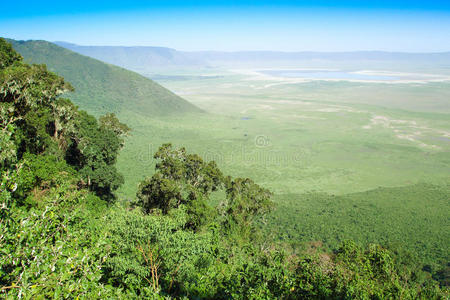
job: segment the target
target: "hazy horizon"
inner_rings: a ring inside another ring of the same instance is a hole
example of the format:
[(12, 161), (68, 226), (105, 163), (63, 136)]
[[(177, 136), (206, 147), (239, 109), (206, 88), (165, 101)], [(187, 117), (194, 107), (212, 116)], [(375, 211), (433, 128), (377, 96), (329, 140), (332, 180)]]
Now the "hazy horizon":
[[(264, 52), (287, 53), (342, 53), (365, 52), (373, 52), (390, 53), (413, 54), (443, 54), (450, 53), (450, 49), (448, 50), (432, 52), (417, 52), (399, 51), (377, 50), (357, 50), (335, 51), (320, 51), (304, 50), (298, 51), (268, 50), (253, 49), (245, 50), (213, 50), (209, 49), (191, 50), (187, 50), (164, 46), (158, 45), (140, 45), (136, 44), (132, 45), (123, 45), (119, 44), (115, 45), (102, 44), (100, 45), (80, 44), (74, 43), (70, 41), (60, 41), (62, 40), (51, 41), (43, 40), (45, 41), (57, 44), (67, 44), (82, 47), (113, 47), (136, 48), (165, 48), (185, 52), (222, 52), (226, 53), (241, 52)], [(36, 39), (22, 40), (25, 41), (35, 40)]]

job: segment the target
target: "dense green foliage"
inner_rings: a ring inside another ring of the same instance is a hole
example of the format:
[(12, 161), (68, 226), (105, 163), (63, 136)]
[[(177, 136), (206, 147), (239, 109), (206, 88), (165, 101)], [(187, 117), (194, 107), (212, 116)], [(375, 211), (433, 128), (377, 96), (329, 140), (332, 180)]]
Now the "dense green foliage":
[(330, 254), (323, 253), (318, 249), (298, 255), (294, 255), (256, 239), (245, 241), (233, 239), (227, 232), (223, 232), (211, 225), (199, 232), (184, 229), (188, 217), (184, 208), (180, 207), (167, 216), (155, 215), (144, 215), (138, 211), (128, 212), (119, 209), (109, 217), (112, 250), (111, 257), (106, 264), (108, 283), (144, 297), (156, 291), (163, 295), (179, 296), (186, 295), (191, 298), (226, 299), (232, 298), (243, 299), (271, 299), (276, 298), (299, 299), (324, 299), (415, 298), (439, 298), (440, 291), (436, 284), (428, 278), (419, 278), (423, 273), (419, 270), (412, 271), (387, 250), (375, 245), (364, 249), (351, 242), (344, 243), (336, 253)]
[[(115, 168), (116, 158), (129, 128), (112, 114), (97, 119), (78, 109), (68, 100), (57, 97), (70, 87), (63, 79), (48, 71), (44, 65), (26, 65), (4, 40), (0, 39), (0, 66), (1, 91), (0, 98), (1, 117), (0, 246), (0, 297), (10, 299), (22, 298), (89, 299), (161, 299), (165, 298), (242, 299), (302, 299), (379, 299), (383, 298), (442, 299), (449, 295), (426, 273), (406, 262), (401, 256), (376, 244), (363, 248), (347, 240), (336, 251), (325, 252), (318, 243), (301, 252), (265, 238), (259, 228), (272, 208), (271, 192), (249, 179), (224, 176), (214, 162), (206, 162), (199, 156), (165, 144), (155, 153), (157, 161), (155, 174), (141, 183), (134, 206), (112, 204), (114, 192), (123, 180)], [(222, 199), (214, 206), (215, 198)]]
[(27, 62), (46, 64), (50, 70), (56, 73), (72, 83), (76, 91), (70, 95), (70, 99), (82, 108), (97, 115), (113, 112), (117, 114), (124, 111), (130, 111), (149, 116), (154, 116), (190, 112), (201, 112), (198, 108), (151, 80), (135, 73), (76, 53), (45, 41), (18, 41), (10, 40), (15, 50), (21, 54)]
[(13, 298), (25, 296), (29, 297), (64, 298), (73, 293), (90, 298), (111, 295), (115, 292), (97, 283), (101, 276), (102, 251), (97, 245), (101, 242), (94, 227), (88, 227), (87, 222), (89, 218), (95, 219), (96, 208), (102, 205), (101, 200), (87, 190), (107, 199), (112, 199), (112, 193), (119, 185), (113, 182), (121, 179), (114, 166), (118, 152), (123, 143), (121, 136), (127, 131), (127, 127), (120, 123), (114, 115), (108, 115), (101, 119), (99, 126), (95, 118), (78, 109), (69, 100), (57, 97), (73, 88), (61, 78), (48, 70), (45, 65), (30, 65), (23, 63), (21, 58), (4, 39), (0, 39), (0, 110), (1, 148), (0, 233), (1, 295)]
[[(67, 99), (57, 98), (63, 93), (74, 89), (64, 79), (47, 70), (46, 65), (29, 65), (22, 62), (19, 55), (12, 55), (5, 54), (1, 65), (8, 66), (1, 69), (0, 77), (1, 87), (1, 103), (2, 143), (6, 153), (2, 162), (5, 170), (14, 163), (23, 167), (24, 171), (20, 178), (20, 187), (15, 195), (24, 197), (31, 189), (45, 185), (49, 185), (55, 175), (64, 171), (70, 173), (66, 163), (78, 171), (80, 179), (79, 184), (85, 185), (102, 197), (108, 196), (119, 187), (123, 179), (114, 166), (119, 151), (123, 144), (123, 140), (121, 136), (127, 133), (128, 127), (120, 123), (112, 113), (102, 117), (99, 125), (96, 119), (85, 112), (79, 110)], [(2, 46), (6, 52), (14, 52), (11, 47)], [(7, 43), (2, 39), (3, 44)]]
[[(79, 116), (80, 124), (79, 137), (72, 141), (72, 145), (66, 153), (66, 157), (70, 163), (74, 165), (83, 179), (82, 184), (87, 186), (101, 195), (109, 197), (112, 195), (112, 191), (116, 190), (123, 182), (123, 177), (116, 171), (115, 164), (118, 153), (123, 144), (122, 134), (123, 136), (129, 129), (123, 130), (122, 127), (125, 126), (117, 121), (118, 125), (113, 123), (108, 125), (103, 122), (105, 117), (100, 120), (100, 125), (95, 118), (82, 111)], [(114, 115), (108, 115), (108, 117), (117, 120)]]
[(224, 179), (222, 174), (214, 162), (206, 163), (197, 155), (193, 154), (186, 154), (185, 148), (173, 150), (171, 144), (164, 144), (153, 157), (161, 161), (156, 165), (157, 172), (150, 178), (141, 183), (137, 196), (139, 203), (147, 213), (154, 208), (160, 208), (162, 212), (167, 214), (170, 209), (175, 208), (182, 204), (187, 204), (191, 207), (196, 200), (198, 202), (204, 199), (203, 204), (205, 206), (208, 195), (220, 187), (223, 183)]
[(271, 228), (273, 236), (282, 241), (290, 243), (300, 247), (307, 242), (321, 240), (331, 249), (337, 248), (342, 241), (350, 238), (360, 244), (376, 243), (387, 245), (398, 250), (405, 250), (414, 256), (414, 261), (428, 265), (427, 269), (437, 273), (447, 266), (450, 260), (450, 255), (448, 248), (450, 242), (448, 218), (448, 210), (444, 209), (449, 206), (450, 185), (434, 185), (422, 183), (403, 187), (387, 188), (380, 188), (368, 191), (343, 195), (330, 195), (325, 193), (313, 192), (299, 195), (291, 194), (282, 195), (277, 198), (277, 209), (268, 218), (268, 224), (267, 228)]

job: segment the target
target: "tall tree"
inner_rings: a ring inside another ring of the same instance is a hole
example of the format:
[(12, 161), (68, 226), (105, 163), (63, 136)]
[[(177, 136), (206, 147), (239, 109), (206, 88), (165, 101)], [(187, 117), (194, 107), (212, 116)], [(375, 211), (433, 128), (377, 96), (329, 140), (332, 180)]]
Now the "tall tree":
[(215, 163), (216, 162), (204, 162), (201, 157), (195, 154), (187, 154), (185, 148), (173, 149), (171, 144), (163, 144), (153, 157), (159, 161), (156, 165), (156, 173), (150, 178), (145, 179), (140, 185), (137, 194), (138, 204), (143, 207), (144, 211), (148, 213), (153, 209), (159, 209), (166, 214), (172, 209), (177, 208), (181, 205), (185, 205), (190, 213), (190, 219), (187, 225), (192, 228), (197, 228), (214, 214), (214, 210), (208, 204), (210, 193), (222, 187), (223, 185), (223, 175)]
[(67, 159), (70, 164), (76, 167), (82, 177), (82, 184), (88, 187), (102, 197), (111, 199), (113, 193), (124, 181), (123, 177), (117, 170), (115, 166), (118, 154), (124, 143), (123, 137), (128, 131), (128, 127), (124, 124), (120, 123), (114, 115), (110, 115), (106, 118), (110, 122), (104, 123), (105, 117), (102, 118), (103, 122), (99, 122), (92, 116), (83, 111), (79, 111), (79, 121), (75, 136), (72, 139), (71, 144), (67, 152)]

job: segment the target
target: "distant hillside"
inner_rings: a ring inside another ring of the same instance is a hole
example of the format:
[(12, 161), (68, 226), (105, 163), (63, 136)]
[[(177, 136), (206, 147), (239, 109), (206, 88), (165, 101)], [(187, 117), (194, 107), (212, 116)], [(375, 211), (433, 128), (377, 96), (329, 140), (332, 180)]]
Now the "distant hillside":
[(207, 63), (200, 57), (193, 57), (188, 53), (178, 51), (174, 49), (162, 47), (136, 47), (114, 46), (82, 46), (70, 43), (62, 42), (55, 42), (55, 44), (78, 53), (135, 71), (148, 71), (148, 67), (163, 67), (165, 68), (173, 66), (179, 67), (182, 66), (203, 66)]
[(97, 115), (107, 112), (119, 113), (125, 110), (137, 112), (149, 116), (155, 116), (187, 112), (198, 112), (200, 109), (151, 80), (133, 72), (76, 53), (46, 41), (20, 41), (8, 40), (27, 62), (46, 64), (50, 70), (62, 76), (74, 86), (76, 92), (68, 95), (77, 105)]
[(81, 46), (64, 42), (55, 42), (61, 46), (71, 50), (94, 58), (148, 75), (156, 68), (187, 67), (274, 67), (341, 68), (379, 68), (384, 69), (394, 65), (403, 69), (407, 69), (411, 67), (441, 67), (450, 68), (450, 52), (436, 53), (409, 53), (373, 51), (337, 52), (291, 52), (269, 51), (241, 51), (233, 52), (205, 51), (189, 52), (160, 47), (135, 47), (113, 46)]

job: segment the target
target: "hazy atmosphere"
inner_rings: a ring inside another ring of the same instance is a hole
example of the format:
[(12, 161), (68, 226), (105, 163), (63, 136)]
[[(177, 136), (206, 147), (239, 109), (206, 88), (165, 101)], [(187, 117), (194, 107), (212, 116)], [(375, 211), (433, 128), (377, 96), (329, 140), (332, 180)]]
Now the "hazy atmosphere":
[(17, 39), (44, 39), (50, 41), (65, 41), (87, 45), (161, 46), (190, 51), (205, 50), (231, 51), (246, 50), (309, 51), (335, 51), (376, 50), (410, 52), (442, 52), (450, 49), (450, 5), (445, 1), (378, 1), (371, 3), (363, 1), (182, 1), (77, 1), (76, 6), (69, 2), (47, 1), (34, 2), (30, 1), (10, 2), (3, 3), (3, 10), (9, 12), (0, 18), (0, 25), (3, 35)]
[(450, 3), (438, 1), (81, 1), (74, 3), (51, 1), (2, 3), (0, 25), (0, 299), (449, 299), (450, 288)]

